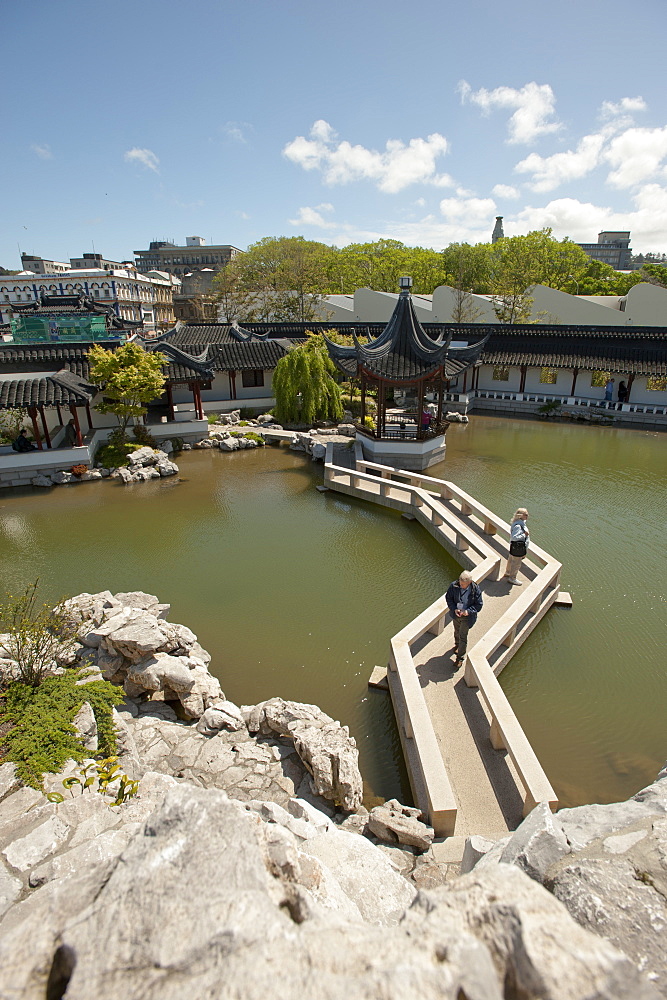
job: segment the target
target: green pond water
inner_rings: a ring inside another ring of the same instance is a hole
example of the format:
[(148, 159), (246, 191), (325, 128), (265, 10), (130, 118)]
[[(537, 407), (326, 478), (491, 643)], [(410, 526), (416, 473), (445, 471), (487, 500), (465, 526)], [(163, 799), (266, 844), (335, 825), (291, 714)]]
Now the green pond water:
[[(444, 591), (459, 567), (418, 524), (364, 502), (316, 490), (323, 468), (283, 448), (269, 448), (237, 453), (187, 452), (178, 457), (181, 478), (128, 486), (110, 482), (0, 493), (0, 589), (14, 592), (39, 576), (45, 601), (78, 592), (144, 590), (172, 604), (171, 620), (189, 625), (213, 656), (211, 667), (231, 701), (249, 704), (274, 696), (315, 703), (348, 726), (358, 742), (367, 795), (410, 797), (389, 697), (366, 687), (373, 666), (387, 662), (389, 637)], [(667, 665), (666, 562), (664, 557), (667, 457), (664, 436), (648, 432), (474, 416), (468, 426), (453, 425), (448, 432), (447, 461), (428, 473), (452, 479), (507, 520), (521, 504), (530, 509), (532, 538), (564, 563), (562, 586), (575, 597), (572, 610), (553, 609), (514, 657), (500, 680), (563, 804), (616, 800), (652, 781), (667, 755)]]

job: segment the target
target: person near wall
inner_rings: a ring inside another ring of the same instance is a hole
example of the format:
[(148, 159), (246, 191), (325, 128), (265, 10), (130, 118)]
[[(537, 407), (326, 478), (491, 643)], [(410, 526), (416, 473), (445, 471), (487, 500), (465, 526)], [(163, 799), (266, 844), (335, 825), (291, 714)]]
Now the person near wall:
[(64, 438), (62, 447), (75, 447), (77, 440), (77, 436), (76, 429), (73, 418), (68, 421), (65, 427), (64, 434)]
[(455, 670), (463, 665), (467, 651), (468, 633), (475, 623), (479, 612), (483, 605), (483, 599), (481, 591), (478, 585), (472, 581), (472, 574), (468, 571), (463, 571), (459, 576), (458, 580), (453, 581), (446, 592), (446, 601), (452, 616), (454, 631)]
[(625, 381), (621, 380), (618, 387), (618, 401), (622, 404), (627, 401), (628, 394), (628, 390)]
[(421, 419), (421, 423), (422, 431), (426, 431), (429, 429), (431, 421), (431, 415), (426, 407), (424, 407), (422, 412)]
[(527, 553), (530, 533), (526, 523), (528, 516), (528, 510), (520, 507), (515, 513), (511, 522), (510, 543), (510, 551), (504, 576), (509, 579), (509, 584), (521, 586), (521, 582), (516, 578), (523, 559)]
[(612, 401), (613, 397), (614, 384), (615, 380), (613, 378), (609, 378), (606, 383), (605, 388), (605, 401)]
[(35, 446), (27, 437), (27, 432), (25, 428), (22, 428), (17, 437), (12, 444), (13, 450), (20, 453), (25, 453), (37, 450)]

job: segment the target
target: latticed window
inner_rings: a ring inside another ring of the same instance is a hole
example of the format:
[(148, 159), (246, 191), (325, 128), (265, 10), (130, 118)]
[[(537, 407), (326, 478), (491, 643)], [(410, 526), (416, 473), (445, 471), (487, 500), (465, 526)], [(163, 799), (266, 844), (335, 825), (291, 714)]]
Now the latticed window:
[(259, 387), (264, 386), (264, 374), (263, 370), (251, 370), (242, 372), (242, 384), (244, 388), (251, 387)]
[(509, 374), (510, 368), (501, 366), (495, 366), (493, 372), (493, 380), (498, 381), (509, 381)]
[(657, 391), (667, 391), (667, 377), (661, 376), (650, 376), (647, 380), (647, 389)]
[(605, 371), (593, 371), (591, 378), (591, 387), (605, 387), (607, 382), (610, 377), (610, 373)]
[(558, 373), (556, 369), (546, 367), (542, 367), (540, 374), (540, 384), (556, 384)]

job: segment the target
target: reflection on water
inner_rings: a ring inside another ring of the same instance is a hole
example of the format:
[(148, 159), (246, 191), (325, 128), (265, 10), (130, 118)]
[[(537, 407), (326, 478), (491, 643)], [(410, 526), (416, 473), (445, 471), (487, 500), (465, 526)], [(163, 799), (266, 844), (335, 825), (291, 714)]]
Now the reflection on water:
[[(0, 492), (0, 579), (3, 590), (17, 588), (40, 576), (47, 600), (83, 591), (142, 589), (172, 603), (171, 619), (191, 626), (213, 657), (212, 667), (232, 701), (250, 704), (276, 695), (317, 704), (349, 726), (358, 743), (368, 794), (409, 798), (400, 760), (400, 747), (387, 694), (366, 688), (372, 668), (387, 661), (389, 637), (443, 592), (458, 568), (419, 525), (365, 503), (315, 491), (322, 469), (287, 451), (273, 448), (226, 454), (209, 451), (185, 453), (178, 459), (183, 479), (124, 486), (112, 482), (79, 484), (50, 491)], [(508, 520), (519, 504), (530, 508), (532, 537), (564, 563), (562, 586), (574, 595), (573, 609), (551, 611), (502, 673), (502, 683), (564, 805), (623, 798), (654, 778), (667, 753), (662, 709), (667, 691), (664, 665), (667, 630), (664, 544), (666, 451), (664, 437), (637, 431), (552, 424), (478, 416), (448, 431), (447, 461), (428, 472), (451, 479)]]

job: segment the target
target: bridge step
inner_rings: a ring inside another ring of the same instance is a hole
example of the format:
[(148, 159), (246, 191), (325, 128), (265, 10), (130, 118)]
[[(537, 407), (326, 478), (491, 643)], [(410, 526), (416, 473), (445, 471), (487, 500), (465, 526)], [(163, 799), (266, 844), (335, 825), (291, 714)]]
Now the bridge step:
[(554, 602), (555, 605), (561, 607), (573, 607), (573, 600), (569, 592), (560, 591), (557, 596)]
[(375, 666), (369, 679), (368, 686), (384, 690), (388, 690), (389, 687), (386, 666)]

